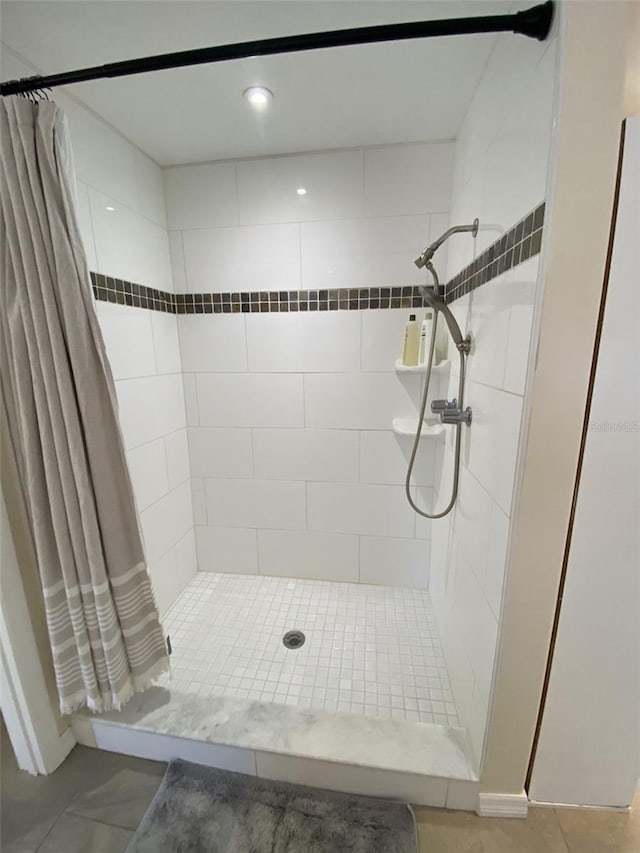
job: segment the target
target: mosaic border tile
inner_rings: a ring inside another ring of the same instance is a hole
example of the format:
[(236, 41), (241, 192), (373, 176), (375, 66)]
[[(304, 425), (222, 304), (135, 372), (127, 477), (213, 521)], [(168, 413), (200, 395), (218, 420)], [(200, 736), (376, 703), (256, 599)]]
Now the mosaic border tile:
[(152, 288), (146, 286), (91, 272), (90, 277), (94, 295), (97, 300), (170, 313), (177, 314), (177, 294)]
[[(94, 295), (97, 300), (175, 314), (263, 313), (379, 309), (407, 309), (424, 307), (424, 302), (417, 285), (363, 288), (283, 291), (254, 291), (211, 293), (172, 293), (91, 272), (91, 282)], [(449, 303), (477, 288), (540, 252), (545, 208), (544, 201), (524, 217), (459, 273), (444, 285), (445, 301)]]
[(97, 300), (177, 314), (230, 313), (256, 313), (411, 308), (424, 306), (417, 285), (388, 287), (292, 291), (255, 291), (212, 293), (170, 293), (91, 272), (91, 279), (94, 295)]
[(444, 293), (446, 303), (450, 303), (539, 253), (541, 248), (545, 209), (545, 202), (543, 202), (527, 214), (501, 237), (485, 250), (472, 262), (446, 283)]

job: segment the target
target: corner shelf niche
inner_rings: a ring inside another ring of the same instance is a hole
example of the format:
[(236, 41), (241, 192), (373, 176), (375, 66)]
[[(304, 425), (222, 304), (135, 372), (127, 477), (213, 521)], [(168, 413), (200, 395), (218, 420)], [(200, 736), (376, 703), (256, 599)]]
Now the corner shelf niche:
[[(427, 364), (420, 364), (413, 366), (407, 366), (402, 363), (401, 359), (397, 359), (395, 363), (395, 369), (396, 373), (422, 374), (426, 374)], [(432, 372), (444, 372), (450, 364), (450, 360), (444, 360), (432, 366)]]
[[(414, 438), (418, 425), (418, 419), (400, 418), (396, 418), (392, 420), (392, 430), (395, 435)], [(444, 434), (446, 426), (436, 419), (429, 419), (424, 421), (420, 438), (422, 440), (429, 438), (436, 438)]]

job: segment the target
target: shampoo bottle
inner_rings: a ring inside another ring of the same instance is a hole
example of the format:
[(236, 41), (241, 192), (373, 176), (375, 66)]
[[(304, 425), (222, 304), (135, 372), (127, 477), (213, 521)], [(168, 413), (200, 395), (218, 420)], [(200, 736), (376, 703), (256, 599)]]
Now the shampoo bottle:
[(433, 327), (433, 311), (427, 311), (421, 326), (419, 352), (418, 363), (422, 365), (426, 364), (428, 359), (431, 343), (431, 339)]
[(409, 320), (405, 328), (405, 334), (402, 361), (403, 365), (408, 366), (415, 366), (418, 364), (419, 342), (419, 328), (417, 323), (415, 314), (411, 314)]

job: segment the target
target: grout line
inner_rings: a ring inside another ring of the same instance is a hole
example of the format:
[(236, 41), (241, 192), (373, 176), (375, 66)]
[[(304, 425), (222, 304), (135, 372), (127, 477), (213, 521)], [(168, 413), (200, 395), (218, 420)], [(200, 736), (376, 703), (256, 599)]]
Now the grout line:
[(180, 246), (180, 250), (182, 254), (182, 262), (183, 272), (185, 287), (189, 288), (190, 286), (187, 274), (186, 253), (184, 243), (184, 230), (179, 230)]
[(299, 287), (299, 292), (307, 289), (303, 287), (303, 249), (302, 222), (298, 222), (298, 249), (299, 263), (298, 265), (299, 269), (298, 273)]
[(266, 479), (264, 478), (256, 478), (255, 467), (256, 458), (255, 447), (255, 443), (254, 430), (252, 426), (249, 431), (250, 431), (250, 439), (251, 457), (251, 461), (252, 479)]
[(236, 215), (237, 223), (235, 227), (242, 227), (241, 223), (240, 208), (239, 186), (238, 165), (238, 160), (233, 160), (234, 179), (235, 195), (235, 201)]
[(366, 163), (365, 146), (360, 149), (362, 172), (361, 197), (361, 218), (364, 219), (365, 217), (365, 201), (366, 179)]

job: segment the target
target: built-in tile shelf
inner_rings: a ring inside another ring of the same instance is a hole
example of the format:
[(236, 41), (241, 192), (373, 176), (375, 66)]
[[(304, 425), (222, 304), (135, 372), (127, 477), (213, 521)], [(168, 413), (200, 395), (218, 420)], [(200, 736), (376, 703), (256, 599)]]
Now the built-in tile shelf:
[[(392, 430), (395, 435), (414, 438), (418, 427), (418, 419), (413, 419), (395, 418), (392, 422)], [(445, 426), (438, 421), (425, 419), (420, 438), (421, 440), (429, 438), (436, 438), (444, 434), (445, 430)]]
[[(396, 373), (423, 374), (427, 372), (427, 364), (420, 364), (413, 366), (407, 366), (402, 363), (401, 359), (397, 359), (395, 363), (395, 369)], [(432, 372), (444, 372), (450, 365), (450, 360), (443, 360), (432, 366)]]

